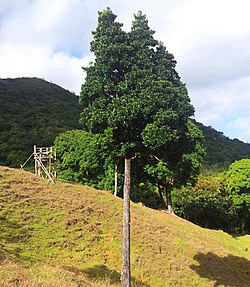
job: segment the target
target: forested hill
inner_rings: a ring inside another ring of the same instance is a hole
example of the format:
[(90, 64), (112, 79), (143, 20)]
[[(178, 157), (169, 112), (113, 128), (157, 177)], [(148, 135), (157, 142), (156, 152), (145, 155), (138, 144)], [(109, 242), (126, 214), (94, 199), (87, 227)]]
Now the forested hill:
[(222, 132), (217, 131), (210, 126), (207, 127), (200, 123), (196, 122), (198, 126), (203, 132), (205, 140), (205, 145), (207, 154), (204, 160), (207, 165), (224, 165), (225, 167), (236, 160), (244, 158), (250, 158), (250, 144), (241, 141), (237, 139), (231, 139), (223, 134)]
[(67, 130), (81, 127), (78, 124), (81, 108), (76, 95), (64, 89), (57, 85), (38, 78), (19, 78), (15, 79), (0, 79), (0, 164), (11, 166), (18, 166), (24, 162), (33, 150), (33, 145), (44, 146), (48, 146), (52, 145), (56, 135)]
[[(44, 146), (52, 145), (55, 137), (60, 133), (71, 129), (80, 128), (79, 119), (82, 109), (78, 101), (78, 97), (74, 94), (57, 85), (38, 78), (19, 78), (15, 79), (0, 79), (0, 164), (17, 167), (24, 162), (33, 151), (33, 145)], [(200, 123), (197, 124), (204, 134), (207, 153), (205, 160), (206, 165), (227, 165), (242, 158), (250, 158), (250, 144), (245, 143), (236, 139), (230, 139), (221, 133), (215, 130), (211, 127), (207, 127)]]

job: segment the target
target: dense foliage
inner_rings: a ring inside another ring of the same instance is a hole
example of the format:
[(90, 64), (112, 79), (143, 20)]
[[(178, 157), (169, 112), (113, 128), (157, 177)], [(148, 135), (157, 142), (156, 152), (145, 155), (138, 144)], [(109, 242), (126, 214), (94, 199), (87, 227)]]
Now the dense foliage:
[[(81, 130), (76, 130), (68, 131), (57, 136), (54, 143), (54, 146), (57, 152), (57, 171), (60, 179), (84, 184), (95, 187), (95, 188), (108, 190), (114, 193), (115, 189), (115, 167), (116, 165), (117, 179), (117, 195), (122, 197), (123, 175), (124, 173), (123, 162), (116, 160), (116, 162), (114, 161), (112, 132), (109, 128), (104, 134), (94, 134)], [(158, 209), (161, 205), (159, 196), (154, 185), (147, 181), (148, 174), (146, 174), (144, 168), (145, 162), (140, 158), (136, 158), (132, 165), (134, 170), (136, 170), (132, 177), (132, 187), (131, 199), (135, 202), (140, 202), (147, 206)]]
[(209, 228), (222, 229), (231, 233), (250, 233), (250, 189), (249, 185), (250, 171), (250, 159), (245, 159), (243, 160), (237, 161), (230, 166), (228, 171), (214, 178), (207, 178), (201, 177), (194, 188), (183, 187), (183, 189), (175, 190), (174, 197), (174, 204), (176, 213), (181, 216), (201, 226)]
[(104, 134), (94, 134), (81, 130), (71, 130), (57, 136), (54, 145), (56, 149), (58, 161), (57, 167), (60, 178), (66, 180), (89, 185), (100, 189), (111, 190), (113, 191), (114, 183), (114, 163), (112, 159), (112, 153), (110, 152), (112, 149), (112, 135), (111, 130), (106, 130)]
[(229, 168), (229, 169), (226, 175), (226, 179), (225, 186), (228, 191), (232, 193), (238, 194), (240, 195), (245, 193), (250, 195), (250, 159), (242, 159), (242, 160), (234, 162)]
[(25, 161), (33, 151), (33, 145), (42, 146), (48, 146), (52, 145), (56, 135), (70, 129), (79, 127), (78, 123), (80, 114), (81, 107), (78, 102), (78, 97), (62, 88), (56, 85), (37, 78), (20, 78), (12, 79), (0, 80), (0, 164), (17, 167)]
[[(176, 63), (172, 54), (168, 52), (162, 43), (154, 39), (154, 32), (149, 28), (146, 16), (139, 12), (134, 18), (130, 32), (126, 33), (122, 29), (122, 24), (115, 21), (116, 16), (109, 8), (99, 13), (98, 24), (91, 45), (91, 51), (95, 56), (95, 61), (85, 68), (86, 74), (85, 82), (82, 86), (81, 97), (83, 104), (83, 111), (81, 115), (81, 121), (85, 129), (93, 133), (103, 133), (107, 128), (111, 128), (113, 132), (113, 146), (116, 157), (130, 160), (135, 157), (144, 157), (148, 167), (149, 180), (154, 177), (151, 171), (156, 167), (157, 172), (163, 173), (163, 177), (157, 185), (169, 191), (169, 182), (187, 182), (192, 176), (194, 181), (199, 172), (200, 165), (203, 154), (202, 142), (202, 135), (196, 127), (189, 119), (195, 113), (186, 89), (175, 69)], [(163, 162), (162, 166), (151, 159)], [(159, 167), (164, 167), (163, 171), (159, 171)], [(159, 180), (159, 175), (154, 178)]]

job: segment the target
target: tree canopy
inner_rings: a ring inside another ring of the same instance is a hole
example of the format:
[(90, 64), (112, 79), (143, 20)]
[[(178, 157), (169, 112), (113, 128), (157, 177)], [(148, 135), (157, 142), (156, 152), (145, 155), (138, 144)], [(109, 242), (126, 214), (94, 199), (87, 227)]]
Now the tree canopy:
[(113, 185), (114, 171), (109, 167), (113, 163), (111, 157), (112, 153), (110, 151), (112, 144), (112, 134), (110, 130), (106, 130), (104, 134), (94, 134), (81, 130), (72, 130), (61, 134), (56, 137), (54, 144), (57, 154), (58, 162), (57, 167), (60, 178), (66, 180), (89, 185), (97, 188), (101, 188), (106, 190), (111, 189)]
[(228, 191), (232, 193), (241, 194), (245, 193), (250, 194), (250, 159), (241, 159), (243, 160), (236, 161), (230, 165), (229, 169), (226, 175), (226, 181), (225, 185)]
[(176, 148), (182, 136), (188, 133), (189, 117), (193, 115), (194, 109), (192, 105), (185, 86), (175, 70), (176, 62), (172, 54), (168, 52), (162, 43), (154, 39), (154, 32), (149, 28), (146, 16), (139, 12), (134, 16), (131, 31), (127, 33), (122, 30), (122, 24), (116, 21), (116, 15), (108, 8), (99, 13), (98, 24), (91, 43), (91, 50), (95, 56), (95, 61), (85, 68), (86, 76), (81, 92), (80, 98), (84, 106), (81, 119), (84, 128), (94, 133), (103, 131), (109, 127), (113, 129), (113, 134), (117, 149), (119, 155), (132, 157), (139, 153), (147, 154), (163, 148), (169, 156), (173, 152), (181, 154), (185, 149)]

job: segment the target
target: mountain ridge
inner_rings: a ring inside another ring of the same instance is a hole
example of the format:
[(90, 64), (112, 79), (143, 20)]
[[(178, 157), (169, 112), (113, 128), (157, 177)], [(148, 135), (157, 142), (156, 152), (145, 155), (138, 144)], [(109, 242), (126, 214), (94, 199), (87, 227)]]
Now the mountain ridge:
[[(53, 145), (54, 138), (60, 133), (73, 129), (80, 129), (79, 119), (82, 108), (79, 102), (79, 97), (56, 84), (37, 78), (17, 78), (15, 79), (0, 79), (0, 128), (1, 132), (0, 139), (0, 164), (17, 167), (24, 162), (33, 151), (33, 145)], [(204, 161), (204, 166), (219, 166), (223, 169), (228, 167), (233, 161), (245, 158), (250, 158), (250, 144), (241, 141), (237, 139), (230, 139), (221, 132), (217, 131), (210, 126), (208, 127), (195, 121), (199, 128), (203, 131), (205, 139), (204, 143), (207, 151)]]
[(81, 110), (81, 106), (79, 103), (79, 98), (75, 95), (57, 85), (38, 78), (18, 78), (14, 79), (0, 79), (0, 128), (1, 132), (0, 139), (0, 164), (17, 167), (24, 162), (33, 151), (33, 145), (48, 146), (53, 145), (54, 138), (60, 133), (72, 129), (81, 128), (78, 122)]

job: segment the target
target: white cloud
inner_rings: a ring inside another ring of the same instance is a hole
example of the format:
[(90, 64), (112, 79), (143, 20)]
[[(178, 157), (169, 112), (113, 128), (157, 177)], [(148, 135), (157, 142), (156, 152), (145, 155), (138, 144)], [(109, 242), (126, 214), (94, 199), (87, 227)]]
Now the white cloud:
[(190, 96), (195, 107), (197, 119), (207, 125), (212, 125), (231, 137), (236, 137), (249, 141), (249, 130), (245, 122), (249, 120), (250, 104), (250, 65), (250, 20), (249, 16), (250, 6), (249, 0), (177, 0), (157, 0), (153, 1), (137, 0), (105, 1), (89, 0), (0, 0), (0, 78), (12, 77), (33, 76), (40, 77), (58, 84), (65, 88), (79, 93), (84, 77), (81, 67), (86, 65), (92, 58), (89, 52), (89, 43), (92, 37), (91, 32), (96, 28), (98, 12), (109, 6), (118, 16), (117, 20), (123, 23), (126, 30), (130, 28), (134, 13), (140, 10), (147, 15), (150, 27), (156, 31), (156, 38), (164, 42), (169, 52), (173, 53), (177, 61), (177, 69), (183, 81), (187, 86)]
[[(6, 13), (4, 17), (2, 17), (0, 25), (0, 36), (2, 44), (0, 46), (0, 62), (1, 64), (0, 77), (4, 78), (9, 77), (34, 76), (43, 78), (47, 80), (55, 82), (68, 89), (74, 91), (78, 94), (84, 79), (84, 75), (81, 67), (87, 65), (91, 59), (88, 50), (89, 43), (92, 31), (81, 29), (88, 21), (88, 15), (86, 16), (85, 5), (81, 6), (84, 1), (52, 0), (36, 0), (34, 1), (23, 1), (22, 5), (4, 5)], [(14, 1), (18, 4), (21, 1)]]
[[(196, 114), (197, 120), (207, 125), (211, 125), (215, 128), (224, 132), (224, 133), (232, 138), (238, 138), (245, 141), (250, 141), (246, 137), (249, 133), (250, 128), (249, 121), (246, 121), (250, 114), (250, 75), (249, 77), (222, 82), (203, 88), (197, 88), (191, 89), (191, 93), (193, 100), (194, 107), (198, 107)], [(241, 122), (241, 118), (245, 124), (238, 125), (237, 123)]]
[(73, 91), (79, 94), (81, 85), (84, 80), (84, 74), (81, 67), (88, 65), (92, 58), (89, 55), (82, 58), (73, 57), (67, 53), (61, 52), (53, 53), (50, 49), (46, 48), (33, 47), (32, 49), (27, 49), (27, 47), (19, 47), (18, 51), (13, 46), (9, 47), (5, 47), (3, 54), (0, 49), (1, 66), (4, 67), (4, 74), (3, 78), (6, 77), (12, 78), (19, 77), (31, 76), (43, 78), (49, 81), (52, 81), (71, 91)]
[(250, 117), (249, 112), (247, 116), (242, 116), (238, 118), (234, 121), (226, 125), (226, 129), (229, 130), (237, 130), (238, 132), (239, 137), (244, 141), (247, 142), (249, 142), (250, 134), (250, 128), (249, 124), (250, 120)]

